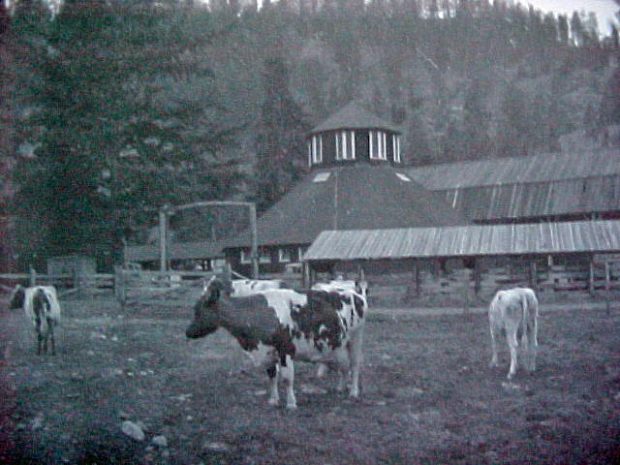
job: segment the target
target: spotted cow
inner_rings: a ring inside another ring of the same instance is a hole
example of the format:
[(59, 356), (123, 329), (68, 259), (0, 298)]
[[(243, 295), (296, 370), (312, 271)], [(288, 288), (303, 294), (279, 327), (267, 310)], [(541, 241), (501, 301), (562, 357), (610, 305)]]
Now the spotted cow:
[(237, 297), (246, 296), (266, 290), (285, 288), (283, 281), (278, 279), (270, 280), (236, 279), (238, 280), (232, 280), (232, 295)]
[(13, 291), (9, 303), (9, 309), (23, 309), (28, 319), (32, 323), (37, 335), (37, 354), (47, 353), (48, 347), (48, 340), (51, 340), (51, 353), (55, 355), (55, 345), (54, 328), (60, 321), (61, 315), (61, 311), (56, 290), (54, 286), (36, 286), (25, 288), (18, 284)]
[(521, 332), (521, 342), (526, 358), (526, 368), (530, 371), (535, 371), (536, 361), (538, 322), (538, 301), (533, 290), (528, 288), (516, 288), (508, 290), (501, 290), (496, 293), (489, 307), (489, 318), (492, 348), (492, 358), (490, 366), (495, 368), (498, 364), (498, 360), (496, 339), (501, 332), (505, 333), (510, 352), (511, 361), (507, 378), (510, 379), (516, 374), (517, 364), (518, 333)]
[(273, 289), (241, 297), (230, 296), (226, 291), (229, 287), (222, 280), (213, 278), (194, 307), (194, 317), (186, 332), (187, 338), (199, 338), (207, 336), (222, 327), (232, 335), (257, 366), (265, 367), (271, 380), (269, 403), (276, 406), (279, 402), (278, 377), (283, 377), (286, 387), (286, 407), (293, 410), (297, 405), (294, 390), (294, 361), (336, 364), (339, 368), (341, 382), (338, 386), (343, 387), (342, 381), (350, 369), (352, 376), (350, 396), (359, 397), (359, 380), (362, 357), (363, 330), (368, 307), (364, 298), (353, 291), (333, 292), (310, 290)]

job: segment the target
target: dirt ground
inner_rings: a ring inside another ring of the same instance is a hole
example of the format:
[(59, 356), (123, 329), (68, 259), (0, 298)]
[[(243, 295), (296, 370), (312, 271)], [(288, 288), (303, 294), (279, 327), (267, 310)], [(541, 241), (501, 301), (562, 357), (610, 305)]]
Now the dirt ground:
[[(336, 375), (316, 380), (313, 366), (297, 364), (296, 389), (299, 408), (295, 411), (267, 406), (267, 375), (252, 368), (232, 339), (222, 332), (198, 341), (185, 341), (184, 330), (191, 317), (191, 301), (127, 307), (123, 312), (111, 297), (63, 300), (64, 320), (57, 334), (58, 355), (36, 356), (34, 336), (21, 313), (0, 308), (0, 463), (91, 464), (356, 464), (620, 464), (620, 310), (606, 311), (573, 307), (561, 311), (541, 310), (538, 371), (530, 375), (520, 369), (512, 383), (507, 382), (508, 352), (502, 344), (501, 369), (489, 369), (490, 343), (485, 315), (421, 315), (405, 311), (376, 311), (367, 322), (361, 400), (353, 400), (335, 391)], [(142, 442), (122, 433), (123, 421), (135, 422), (146, 432)]]

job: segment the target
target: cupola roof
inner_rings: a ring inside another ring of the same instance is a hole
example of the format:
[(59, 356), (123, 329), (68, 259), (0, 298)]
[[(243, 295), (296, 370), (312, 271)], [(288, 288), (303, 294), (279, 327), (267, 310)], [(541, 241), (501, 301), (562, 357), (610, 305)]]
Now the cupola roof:
[(328, 131), (343, 129), (382, 129), (401, 134), (401, 130), (396, 126), (380, 118), (366, 109), (360, 104), (356, 102), (351, 102), (329, 117), (311, 130), (310, 134)]

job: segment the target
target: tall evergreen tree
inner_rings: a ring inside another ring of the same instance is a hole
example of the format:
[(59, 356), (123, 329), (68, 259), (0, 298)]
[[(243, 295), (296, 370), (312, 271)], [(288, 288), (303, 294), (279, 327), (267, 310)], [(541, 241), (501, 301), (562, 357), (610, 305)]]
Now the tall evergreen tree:
[(306, 156), (305, 135), (307, 129), (301, 107), (294, 100), (289, 89), (289, 72), (284, 59), (280, 56), (275, 56), (265, 62), (263, 74), (264, 92), (264, 97), (258, 130), (256, 167), (257, 179), (257, 199), (258, 205), (261, 210), (269, 206), (279, 199), (303, 173), (307, 162)]

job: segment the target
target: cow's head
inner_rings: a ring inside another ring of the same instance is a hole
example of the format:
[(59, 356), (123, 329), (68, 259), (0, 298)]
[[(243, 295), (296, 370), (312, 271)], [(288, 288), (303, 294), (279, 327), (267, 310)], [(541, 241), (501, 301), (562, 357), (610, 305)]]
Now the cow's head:
[(24, 304), (25, 296), (25, 288), (18, 284), (14, 289), (11, 294), (9, 302), (9, 309), (16, 309), (23, 308)]
[(219, 304), (226, 287), (222, 281), (214, 277), (206, 285), (202, 295), (194, 307), (194, 318), (186, 330), (186, 336), (189, 338), (199, 338), (207, 336), (217, 330), (220, 325), (220, 313)]

